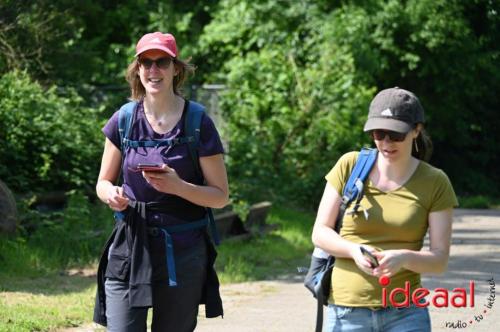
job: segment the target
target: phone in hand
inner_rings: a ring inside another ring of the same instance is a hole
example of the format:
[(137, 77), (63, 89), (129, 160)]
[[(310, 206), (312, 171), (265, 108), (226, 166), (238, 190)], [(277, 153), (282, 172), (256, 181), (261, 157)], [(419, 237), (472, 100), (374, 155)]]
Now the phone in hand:
[(378, 259), (370, 252), (362, 246), (360, 246), (360, 251), (361, 249), (362, 254), (370, 260), (371, 267), (374, 268), (378, 267), (379, 265)]
[(138, 163), (136, 167), (130, 168), (128, 168), (132, 171), (137, 172), (147, 171), (152, 172), (165, 172), (165, 170), (161, 167), (164, 165), (160, 164), (150, 163)]

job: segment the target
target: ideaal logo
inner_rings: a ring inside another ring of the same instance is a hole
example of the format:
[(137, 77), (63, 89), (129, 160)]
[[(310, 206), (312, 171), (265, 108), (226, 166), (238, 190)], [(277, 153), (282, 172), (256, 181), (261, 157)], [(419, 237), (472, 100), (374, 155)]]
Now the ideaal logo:
[[(469, 292), (464, 288), (456, 288), (450, 291), (444, 288), (436, 288), (430, 302), (424, 299), (431, 292), (426, 288), (417, 288), (410, 293), (410, 283), (406, 280), (404, 288), (395, 288), (391, 290), (390, 294), (386, 294), (388, 289), (384, 288), (390, 284), (390, 278), (386, 276), (379, 277), (379, 283), (382, 287), (382, 303), (383, 307), (387, 307), (387, 297), (394, 308), (409, 307), (410, 305), (410, 300), (417, 307), (428, 307), (432, 301), (432, 306), (439, 307), (449, 307), (449, 305), (456, 307), (474, 307), (474, 294), (475, 286), (474, 281), (469, 281)], [(403, 294), (404, 298), (404, 301), (399, 303), (395, 299), (398, 294)]]
[[(387, 307), (387, 300), (388, 298), (392, 306), (398, 308), (410, 306), (410, 302), (419, 307), (427, 307), (432, 303), (433, 307), (441, 308), (450, 306), (457, 308), (469, 307), (474, 309), (475, 305), (475, 281), (469, 281), (469, 288), (455, 288), (451, 291), (444, 288), (436, 288), (429, 302), (424, 298), (431, 293), (428, 288), (417, 288), (410, 293), (410, 283), (407, 281), (404, 288), (395, 288), (391, 290), (389, 294), (386, 288), (390, 283), (390, 278), (386, 276), (379, 277), (379, 283), (382, 287), (382, 303), (383, 307)], [(495, 282), (493, 277), (487, 281), (489, 285), (489, 293), (485, 304), (481, 314), (476, 315), (468, 320), (459, 320), (455, 322), (446, 322), (445, 327), (454, 329), (461, 328), (465, 328), (483, 320), (483, 314), (487, 313), (488, 309), (492, 309), (495, 299)], [(402, 293), (404, 300), (401, 302), (397, 302), (395, 297)]]

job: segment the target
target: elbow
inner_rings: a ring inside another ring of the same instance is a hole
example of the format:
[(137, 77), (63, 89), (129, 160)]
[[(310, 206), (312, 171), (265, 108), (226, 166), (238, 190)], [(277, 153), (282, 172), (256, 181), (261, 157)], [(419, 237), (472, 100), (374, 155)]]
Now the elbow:
[(312, 243), (313, 243), (315, 247), (320, 247), (320, 241), (318, 232), (315, 226), (313, 229), (313, 231), (311, 237)]
[(211, 207), (219, 209), (226, 207), (229, 203), (229, 195), (226, 191), (223, 196), (215, 202), (214, 206)]
[(448, 261), (449, 257), (447, 253), (443, 253), (431, 266), (431, 267), (428, 272), (437, 275), (441, 275), (445, 273), (448, 269)]
[(448, 269), (448, 260), (446, 259), (445, 261), (439, 264), (435, 267), (434, 273), (440, 275), (444, 274)]
[(449, 254), (449, 250), (444, 250), (442, 251), (438, 251), (439, 259), (436, 265), (435, 266), (435, 273), (439, 274), (443, 274), (448, 270)]
[(221, 209), (227, 206), (229, 202), (228, 200), (222, 200), (219, 202), (215, 202), (217, 203), (213, 205), (212, 208)]

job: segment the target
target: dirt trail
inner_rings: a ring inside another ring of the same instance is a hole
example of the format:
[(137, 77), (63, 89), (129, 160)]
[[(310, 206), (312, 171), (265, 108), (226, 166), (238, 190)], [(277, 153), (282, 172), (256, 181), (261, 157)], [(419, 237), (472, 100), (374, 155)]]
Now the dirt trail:
[[(451, 290), (457, 287), (469, 288), (469, 280), (475, 281), (475, 308), (437, 308), (430, 306), (433, 331), (438, 332), (455, 330), (488, 332), (499, 331), (500, 317), (500, 300), (494, 301), (492, 309), (486, 307), (490, 293), (490, 285), (487, 280), (492, 278), (496, 282), (500, 281), (500, 211), (488, 210), (469, 210), (457, 209), (454, 214), (453, 237), (448, 272), (441, 276), (423, 276), (423, 286), (432, 290), (441, 287)], [(222, 295), (225, 302), (225, 319), (206, 319), (202, 317), (203, 311), (202, 307), (197, 332), (249, 332), (314, 331), (316, 303), (302, 284), (302, 277), (294, 279), (226, 285), (222, 286)], [(452, 323), (462, 328), (451, 328)]]
[[(453, 237), (448, 272), (441, 276), (423, 276), (424, 287), (433, 290), (439, 287), (447, 289), (451, 292), (455, 287), (468, 288), (470, 279), (475, 282), (475, 306), (457, 309), (452, 307), (444, 308), (430, 307), (433, 332), (440, 332), (458, 330), (488, 332), (500, 330), (500, 304), (498, 299), (492, 303), (492, 308), (488, 308), (488, 298), (493, 296), (488, 280), (500, 281), (500, 210), (469, 210), (457, 209), (454, 214)], [(314, 331), (316, 304), (310, 293), (302, 286), (302, 276), (297, 275), (280, 280), (223, 285), (221, 289), (225, 310), (224, 319), (204, 319), (204, 307), (200, 307), (200, 312), (197, 332), (303, 332)], [(89, 326), (66, 331), (79, 332), (102, 331)]]

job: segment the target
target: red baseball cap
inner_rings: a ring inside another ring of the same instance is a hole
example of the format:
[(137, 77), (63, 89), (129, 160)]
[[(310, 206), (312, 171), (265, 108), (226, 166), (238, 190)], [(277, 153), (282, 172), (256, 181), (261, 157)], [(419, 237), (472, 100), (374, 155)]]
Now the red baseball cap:
[(148, 50), (155, 49), (161, 50), (167, 53), (171, 56), (175, 58), (178, 53), (175, 39), (173, 35), (168, 33), (164, 34), (160, 32), (156, 32), (152, 33), (148, 33), (141, 37), (136, 46), (136, 57), (142, 53)]

